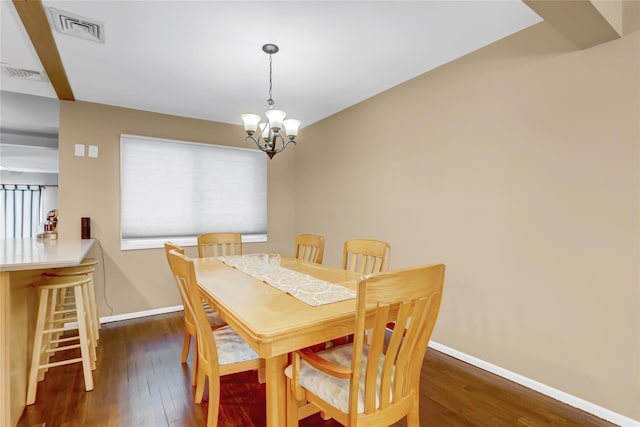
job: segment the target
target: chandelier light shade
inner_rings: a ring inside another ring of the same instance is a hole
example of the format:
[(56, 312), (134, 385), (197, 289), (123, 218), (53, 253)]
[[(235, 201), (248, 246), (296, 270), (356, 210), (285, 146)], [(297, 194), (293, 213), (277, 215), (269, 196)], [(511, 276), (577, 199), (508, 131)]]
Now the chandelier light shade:
[(274, 109), (275, 103), (272, 97), (272, 55), (279, 51), (279, 47), (274, 44), (266, 44), (262, 46), (262, 50), (269, 55), (269, 97), (267, 101), (269, 109), (265, 112), (266, 122), (259, 114), (242, 114), (241, 118), (244, 124), (244, 128), (247, 134), (246, 139), (252, 140), (260, 150), (264, 152), (271, 158), (276, 154), (282, 152), (290, 142), (296, 143), (295, 138), (298, 133), (301, 121), (293, 119), (285, 119), (286, 115), (285, 111)]

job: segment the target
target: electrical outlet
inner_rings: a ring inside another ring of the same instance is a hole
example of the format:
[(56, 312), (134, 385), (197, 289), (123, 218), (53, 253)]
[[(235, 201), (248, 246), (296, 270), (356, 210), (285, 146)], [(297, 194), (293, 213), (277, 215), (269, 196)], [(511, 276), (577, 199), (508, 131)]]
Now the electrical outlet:
[(98, 146), (90, 145), (89, 144), (88, 155), (89, 157), (96, 158), (98, 157)]
[(83, 157), (85, 154), (85, 145), (83, 144), (75, 144), (75, 156)]

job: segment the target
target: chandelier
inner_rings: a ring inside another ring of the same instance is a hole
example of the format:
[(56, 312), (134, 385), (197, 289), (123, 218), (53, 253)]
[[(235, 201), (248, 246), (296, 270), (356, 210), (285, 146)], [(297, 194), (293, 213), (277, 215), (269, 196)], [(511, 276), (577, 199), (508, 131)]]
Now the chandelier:
[(300, 120), (290, 119), (285, 120), (286, 112), (281, 110), (274, 109), (275, 102), (272, 97), (272, 55), (279, 51), (279, 47), (274, 44), (266, 44), (262, 46), (262, 50), (269, 55), (269, 97), (267, 101), (268, 109), (265, 113), (267, 121), (263, 122), (261, 116), (256, 114), (242, 114), (241, 118), (244, 124), (244, 128), (247, 134), (246, 139), (252, 140), (260, 150), (264, 152), (271, 158), (276, 154), (282, 152), (290, 142), (296, 143), (295, 138), (297, 135), (300, 125)]

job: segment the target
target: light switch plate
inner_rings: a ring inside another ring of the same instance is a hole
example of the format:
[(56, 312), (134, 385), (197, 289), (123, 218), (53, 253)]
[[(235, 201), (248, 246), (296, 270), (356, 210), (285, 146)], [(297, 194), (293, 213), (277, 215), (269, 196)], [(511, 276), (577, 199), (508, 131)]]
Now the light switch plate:
[(99, 153), (98, 146), (93, 145), (89, 145), (88, 154), (89, 157), (96, 158), (98, 157), (98, 151)]
[(82, 157), (85, 155), (85, 145), (83, 144), (75, 144), (75, 156), (79, 156)]

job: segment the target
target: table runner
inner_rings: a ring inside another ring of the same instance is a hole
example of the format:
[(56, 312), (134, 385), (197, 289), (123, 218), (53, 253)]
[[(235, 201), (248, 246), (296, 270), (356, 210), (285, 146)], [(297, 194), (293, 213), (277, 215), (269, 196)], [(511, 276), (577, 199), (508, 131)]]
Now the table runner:
[(312, 306), (316, 306), (356, 298), (356, 291), (343, 286), (318, 279), (312, 276), (279, 266), (269, 265), (265, 260), (267, 254), (249, 254), (245, 255), (223, 256), (217, 258), (218, 260), (295, 297), (295, 298)]

